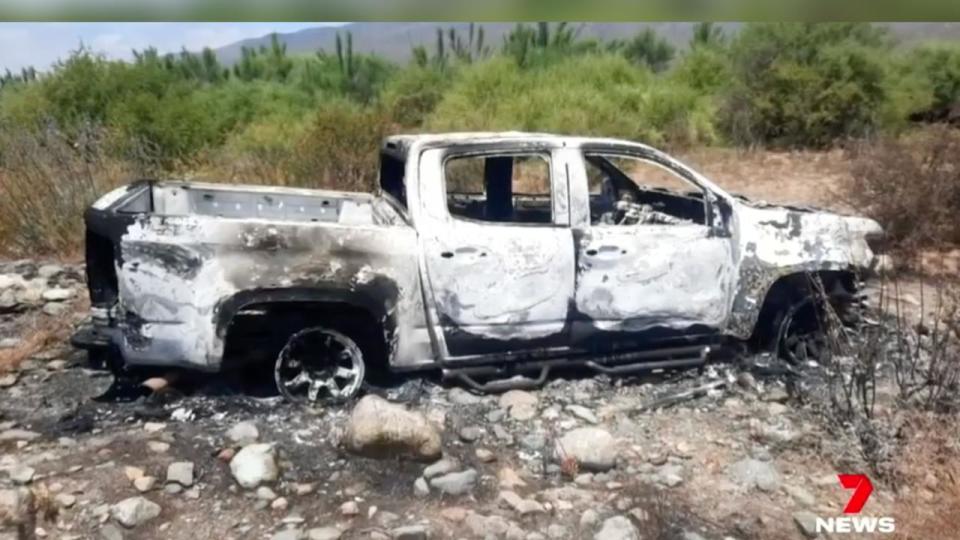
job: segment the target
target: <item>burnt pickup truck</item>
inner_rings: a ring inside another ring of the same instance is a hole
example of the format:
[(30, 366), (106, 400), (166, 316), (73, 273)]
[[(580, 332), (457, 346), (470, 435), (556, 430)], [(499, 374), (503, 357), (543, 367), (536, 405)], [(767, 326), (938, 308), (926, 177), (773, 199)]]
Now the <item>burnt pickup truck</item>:
[(769, 206), (731, 195), (681, 162), (645, 145), (619, 140), (510, 132), (392, 136), (380, 148), (379, 188), (375, 194), (169, 181), (139, 181), (106, 194), (86, 212), (86, 256), (92, 320), (72, 340), (117, 367), (178, 367), (209, 371), (269, 365), (283, 396), (313, 402), (345, 400), (357, 394), (367, 374), (434, 369), (483, 391), (542, 383), (553, 367), (574, 366), (611, 374), (703, 364), (712, 352), (731, 346), (772, 349), (795, 362), (816, 355), (819, 338), (813, 281), (836, 303), (855, 296), (860, 276), (873, 265), (881, 229), (875, 221), (795, 207)]

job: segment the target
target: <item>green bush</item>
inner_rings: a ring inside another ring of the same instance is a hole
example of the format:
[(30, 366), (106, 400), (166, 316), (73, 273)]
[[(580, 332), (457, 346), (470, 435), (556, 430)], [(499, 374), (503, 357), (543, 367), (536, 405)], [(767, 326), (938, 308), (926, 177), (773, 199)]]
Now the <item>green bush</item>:
[(450, 70), (444, 71), (431, 67), (422, 67), (414, 65), (401, 71), (389, 81), (383, 91), (382, 101), (393, 119), (403, 127), (416, 128), (422, 126), (428, 117), (434, 110), (451, 83), (453, 76)]
[(712, 109), (707, 97), (678, 82), (655, 77), (647, 68), (634, 66), (622, 56), (614, 54), (589, 54), (570, 57), (541, 68), (523, 69), (510, 58), (499, 57), (466, 68), (446, 93), (427, 123), (430, 130), (520, 130), (623, 137), (658, 144), (681, 143), (708, 143), (716, 140), (712, 125)]
[(746, 25), (732, 44), (731, 51), (734, 79), (724, 109), (725, 128), (735, 141), (748, 144), (767, 143), (778, 145), (823, 147), (841, 138), (869, 133), (881, 124), (881, 111), (889, 99), (883, 55), (889, 50), (885, 32), (866, 23), (758, 23)]

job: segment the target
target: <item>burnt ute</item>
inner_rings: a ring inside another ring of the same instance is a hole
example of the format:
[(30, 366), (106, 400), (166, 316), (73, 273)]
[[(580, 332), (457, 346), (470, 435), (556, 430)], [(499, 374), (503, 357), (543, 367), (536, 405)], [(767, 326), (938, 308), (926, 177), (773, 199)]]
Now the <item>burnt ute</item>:
[(387, 138), (380, 150), (379, 188), (375, 194), (169, 181), (139, 181), (106, 194), (86, 212), (86, 251), (91, 305), (91, 321), (76, 333), (73, 343), (107, 359), (114, 367), (171, 366), (210, 371), (270, 361), (279, 390), (292, 400), (337, 401), (355, 396), (365, 376), (378, 370), (438, 369), (481, 390), (539, 384), (555, 366), (580, 365), (611, 373), (703, 363), (716, 347), (736, 342), (756, 347), (781, 346), (784, 316), (810, 297), (809, 276), (820, 278), (828, 291), (854, 292), (858, 279), (876, 263), (872, 243), (882, 232), (876, 221), (806, 209), (759, 205), (731, 195), (683, 163), (645, 145), (619, 140), (510, 132), (396, 136)]

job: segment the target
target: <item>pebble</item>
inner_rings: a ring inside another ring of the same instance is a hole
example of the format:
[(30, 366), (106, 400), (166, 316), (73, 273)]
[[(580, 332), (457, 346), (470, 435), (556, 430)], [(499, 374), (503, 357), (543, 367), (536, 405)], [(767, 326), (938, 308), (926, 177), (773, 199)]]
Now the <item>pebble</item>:
[(191, 462), (175, 462), (168, 465), (166, 480), (169, 483), (173, 482), (185, 487), (189, 487), (193, 485), (194, 479), (194, 464)]
[(359, 507), (357, 503), (353, 501), (347, 501), (340, 506), (340, 513), (345, 516), (357, 516), (360, 512)]
[(473, 488), (476, 482), (478, 476), (476, 470), (472, 469), (468, 469), (461, 472), (450, 473), (430, 479), (430, 486), (448, 495), (463, 495), (470, 492)]

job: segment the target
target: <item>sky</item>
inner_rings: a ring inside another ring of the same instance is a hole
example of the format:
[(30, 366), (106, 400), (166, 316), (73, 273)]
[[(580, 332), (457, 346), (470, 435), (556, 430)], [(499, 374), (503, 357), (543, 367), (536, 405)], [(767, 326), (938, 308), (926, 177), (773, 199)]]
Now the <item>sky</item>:
[(5, 70), (18, 71), (24, 67), (31, 66), (44, 71), (59, 59), (64, 58), (82, 43), (95, 51), (116, 59), (132, 59), (132, 50), (153, 46), (161, 52), (178, 52), (184, 47), (194, 52), (205, 47), (217, 48), (242, 39), (262, 36), (273, 32), (286, 33), (306, 28), (341, 23), (281, 22), (232, 23), (185, 23), (179, 22), (147, 23), (0, 23), (0, 72)]

